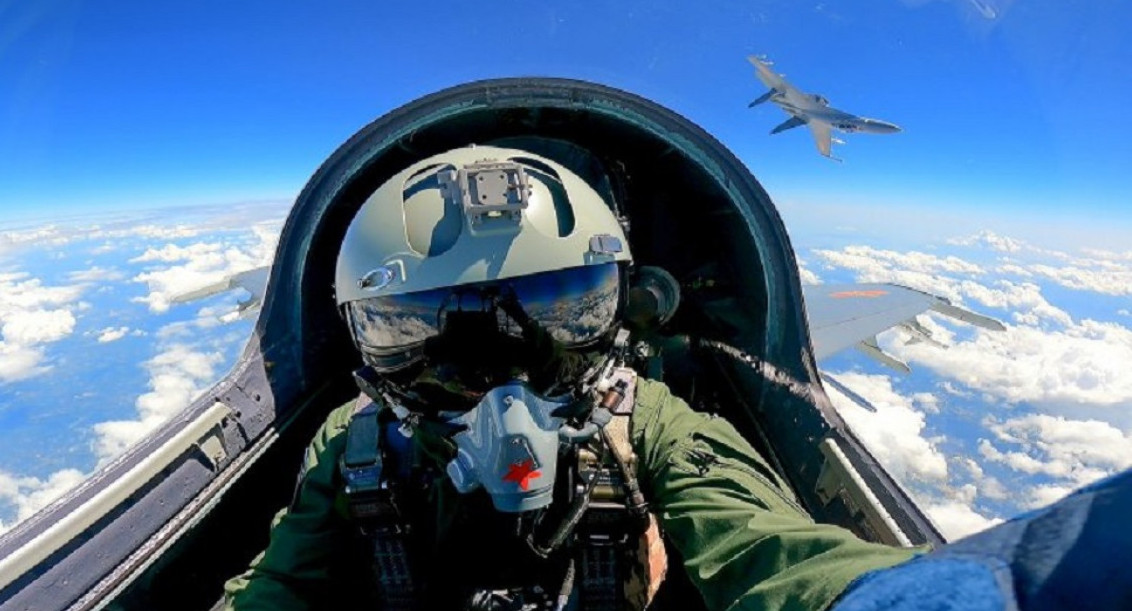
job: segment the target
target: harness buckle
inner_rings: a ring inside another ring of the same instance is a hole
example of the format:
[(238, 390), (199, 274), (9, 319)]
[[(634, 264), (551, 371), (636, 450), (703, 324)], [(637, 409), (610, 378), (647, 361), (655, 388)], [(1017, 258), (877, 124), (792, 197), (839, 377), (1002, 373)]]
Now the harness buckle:
[(588, 545), (600, 547), (618, 547), (625, 546), (634, 534), (627, 510), (623, 503), (613, 502), (592, 502), (585, 513), (576, 530), (578, 537)]

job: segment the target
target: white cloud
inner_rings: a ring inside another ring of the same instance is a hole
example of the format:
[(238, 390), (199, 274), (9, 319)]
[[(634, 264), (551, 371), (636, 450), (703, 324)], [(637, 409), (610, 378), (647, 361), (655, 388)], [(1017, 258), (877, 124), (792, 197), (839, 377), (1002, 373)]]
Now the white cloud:
[(97, 437), (94, 444), (95, 451), (102, 464), (118, 455), (185, 407), (218, 378), (215, 368), (224, 360), (220, 352), (201, 352), (177, 343), (144, 364), (150, 373), (150, 391), (138, 397), (136, 402), (137, 418), (133, 420), (104, 422), (93, 426)]
[(856, 245), (845, 247), (842, 251), (817, 250), (813, 251), (833, 265), (857, 270), (867, 273), (882, 272), (896, 269), (927, 274), (944, 272), (949, 273), (982, 274), (985, 270), (978, 265), (950, 255), (942, 257), (936, 255), (914, 251), (904, 252), (874, 248), (870, 246)]
[(1115, 252), (1106, 250), (1090, 248), (1083, 248), (1082, 252), (1091, 258), (1112, 261), (1121, 261), (1132, 262), (1132, 250), (1121, 252)]
[(985, 475), (979, 465), (971, 459), (955, 459), (972, 477), (976, 483), (953, 487), (948, 483), (956, 474), (949, 469), (949, 461), (938, 447), (939, 439), (925, 436), (925, 412), (939, 412), (939, 398), (927, 393), (916, 393), (911, 398), (902, 396), (894, 390), (888, 376), (853, 373), (836, 373), (835, 377), (870, 402), (877, 410), (874, 414), (864, 409), (832, 387), (826, 387), (831, 400), (854, 433), (892, 476), (905, 486), (948, 540), (953, 540), (999, 523), (1000, 519), (983, 515), (974, 507), (976, 498), (981, 493), (991, 498), (1003, 492), (995, 479)]
[(60, 309), (48, 310), (11, 312), (6, 315), (2, 328), (5, 341), (20, 345), (31, 345), (56, 341), (73, 333), (76, 320), (70, 310)]
[[(948, 474), (947, 462), (944, 456), (924, 434), (925, 422), (923, 413), (917, 409), (914, 401), (897, 393), (892, 387), (889, 376), (848, 373), (834, 373), (838, 380), (871, 403), (878, 411), (870, 413), (831, 386), (826, 388), (831, 400), (854, 433), (886, 469), (901, 482), (912, 480), (940, 483), (946, 481)], [(935, 409), (937, 404), (933, 401), (930, 406)]]
[(1052, 305), (1042, 296), (1040, 286), (1030, 282), (1015, 283), (1008, 280), (998, 280), (992, 284), (998, 289), (993, 289), (973, 281), (965, 280), (960, 283), (960, 289), (963, 295), (985, 306), (1012, 310), (1019, 309), (1024, 311), (1014, 313), (1019, 317), (1027, 317), (1027, 322), (1033, 326), (1040, 320), (1050, 320), (1066, 326), (1071, 325), (1073, 321), (1071, 316), (1063, 310)]
[(1039, 264), (1030, 266), (1030, 270), (1034, 273), (1047, 278), (1062, 286), (1072, 289), (1090, 291), (1114, 296), (1132, 295), (1132, 266), (1114, 264), (1101, 266), (1098, 261), (1094, 260), (1092, 269), (1075, 265), (1060, 267)]
[(811, 270), (807, 268), (806, 261), (796, 255), (796, 262), (800, 277), (801, 283), (805, 285), (814, 285), (821, 284), (822, 282), (818, 275)]
[(995, 271), (1027, 277), (1041, 276), (1067, 288), (1118, 296), (1132, 294), (1132, 251), (1117, 252), (1088, 248), (1081, 249), (1082, 255), (1072, 255), (1064, 252), (1037, 248), (1019, 240), (998, 236), (990, 232), (982, 232), (967, 238), (948, 240), (949, 244), (972, 245), (984, 245), (1003, 253), (1017, 253), (1024, 251), (1033, 258), (1051, 260), (1058, 264), (1054, 265), (1038, 260), (1031, 260), (1028, 264), (1017, 261), (1007, 261)]
[(1002, 274), (1012, 274), (1029, 278), (1031, 278), (1035, 275), (1030, 271), (1020, 265), (1013, 263), (1006, 263), (997, 267), (995, 270)]
[(969, 399), (973, 397), (974, 393), (957, 387), (952, 381), (945, 380), (939, 384), (940, 389), (949, 394), (957, 397)]
[(10, 274), (0, 274), (0, 312), (5, 314), (16, 309), (35, 309), (50, 305), (62, 305), (75, 301), (84, 289), (80, 286), (61, 286), (51, 287), (43, 286), (41, 280), (28, 277), (26, 273), (12, 273)]
[(45, 357), (41, 349), (15, 345), (5, 342), (0, 342), (0, 382), (13, 382), (36, 376), (49, 371), (50, 367), (40, 365)]
[(1005, 500), (1009, 495), (1007, 488), (996, 478), (987, 474), (979, 463), (971, 457), (963, 456), (956, 456), (952, 458), (953, 464), (957, 464), (968, 473), (973, 482), (962, 488), (970, 490), (970, 494), (962, 497), (969, 502), (973, 502), (977, 496), (983, 496), (996, 500)]
[(945, 351), (928, 346), (885, 341), (885, 347), (898, 358), (927, 367), (947, 379), (959, 381), (968, 387), (1009, 402), (1029, 402), (1041, 405), (1073, 404), (1132, 408), (1132, 376), (1128, 376), (1128, 367), (1132, 360), (1132, 330), (1117, 324), (1085, 320), (1061, 330), (1047, 331), (1031, 326), (1008, 326), (1006, 332), (987, 332), (979, 330), (971, 340), (954, 343)]
[(999, 443), (1017, 448), (1002, 451), (989, 440), (983, 438), (979, 443), (980, 453), (990, 460), (1004, 464), (1015, 470), (1030, 474), (1042, 474), (1061, 480), (1061, 485), (1079, 487), (1111, 474), (1132, 466), (1132, 438), (1108, 423), (1095, 420), (1073, 420), (1045, 414), (1032, 414), (999, 422), (991, 423), (989, 428), (995, 435)]
[(167, 244), (160, 248), (149, 248), (140, 256), (130, 259), (131, 263), (156, 261), (167, 262), (190, 261), (202, 266), (223, 264), (223, 256), (219, 253), (224, 247), (218, 243), (207, 243), (201, 242), (184, 247), (173, 244)]
[(113, 342), (122, 338), (130, 331), (130, 327), (122, 326), (116, 328), (110, 327), (100, 330), (97, 339), (98, 342), (103, 343)]
[[(16, 511), (16, 522), (22, 521), (50, 503), (83, 481), (86, 476), (76, 469), (64, 469), (51, 474), (45, 481), (34, 477), (20, 477), (0, 470), (0, 502), (15, 505)], [(14, 525), (0, 522), (0, 534)]]
[[(250, 227), (264, 226), (272, 229), (277, 233), (287, 209), (288, 202), (274, 201), (261, 201), (212, 206), (195, 207), (190, 210), (159, 210), (113, 216), (103, 215), (98, 221), (73, 219), (36, 226), (0, 231), (0, 253), (22, 248), (41, 247), (55, 248), (49, 255), (56, 256), (63, 254), (57, 247), (80, 241), (102, 241), (90, 251), (103, 254), (130, 245), (129, 239), (148, 240), (170, 240), (191, 238), (209, 232), (241, 230)], [(168, 221), (171, 215), (176, 217), (176, 222)]]
[(96, 266), (89, 269), (72, 272), (68, 275), (69, 279), (76, 282), (110, 282), (122, 280), (125, 276), (124, 273), (116, 269), (109, 269)]
[(869, 283), (894, 283), (938, 295), (959, 304), (963, 301), (962, 282), (953, 274), (980, 275), (986, 273), (982, 267), (953, 256), (942, 257), (914, 251), (906, 253), (857, 245), (844, 247), (841, 251), (813, 250), (829, 269), (840, 267), (854, 271), (856, 282)]
[(1030, 509), (1048, 506), (1062, 499), (1075, 490), (1073, 486), (1053, 484), (1042, 484), (1034, 487), (1028, 490), (1026, 498), (1022, 500), (1025, 506)]
[[(126, 230), (125, 235), (129, 235), (152, 239), (173, 239), (190, 237), (194, 237), (202, 233), (202, 228), (198, 227), (183, 225), (168, 226), (150, 225), (139, 225)], [(113, 234), (103, 234), (94, 237), (121, 237)]]
[(1031, 282), (1015, 282), (1003, 279), (997, 280), (989, 285), (971, 280), (970, 276), (981, 277), (988, 273), (982, 267), (953, 256), (942, 257), (918, 252), (903, 253), (864, 246), (849, 246), (839, 251), (825, 250), (813, 251), (830, 267), (841, 267), (855, 272), (857, 282), (872, 283), (896, 283), (943, 297), (960, 306), (969, 300), (985, 306), (1013, 310), (1015, 321), (1035, 327), (1047, 320), (1063, 325), (1072, 325), (1072, 317), (1065, 311), (1049, 303), (1041, 293), (1041, 287)]
[(965, 237), (948, 239), (946, 242), (953, 245), (974, 246), (979, 246), (986, 247), (999, 252), (1013, 253), (1021, 251), (1027, 244), (1023, 241), (1008, 237), (999, 235), (989, 230), (984, 230)]
[[(196, 236), (202, 232), (203, 228), (186, 225), (165, 226), (154, 224), (131, 225), (119, 223), (106, 226), (99, 224), (50, 224), (38, 227), (0, 232), (0, 252), (14, 248), (32, 246), (57, 248), (77, 241), (88, 240), (107, 240), (107, 245), (116, 246), (113, 242), (132, 237), (155, 239), (170, 239)], [(61, 254), (61, 251), (55, 250), (52, 254)]]
[(924, 509), (933, 522), (949, 542), (986, 529), (1002, 522), (1001, 518), (991, 518), (983, 515), (974, 509), (967, 500), (947, 500), (928, 504)]
[(76, 320), (72, 312), (78, 305), (74, 303), (82, 292), (82, 286), (44, 286), (39, 279), (31, 278), (25, 273), (0, 273), (0, 333), (4, 337), (0, 342), (0, 384), (29, 378), (47, 371), (49, 367), (42, 365), (45, 355), (40, 345), (57, 341), (71, 334), (74, 330)]
[(52, 246), (58, 246), (66, 243), (69, 239), (66, 231), (62, 228), (53, 224), (25, 229), (4, 231), (0, 232), (0, 253), (16, 248), (33, 244)]

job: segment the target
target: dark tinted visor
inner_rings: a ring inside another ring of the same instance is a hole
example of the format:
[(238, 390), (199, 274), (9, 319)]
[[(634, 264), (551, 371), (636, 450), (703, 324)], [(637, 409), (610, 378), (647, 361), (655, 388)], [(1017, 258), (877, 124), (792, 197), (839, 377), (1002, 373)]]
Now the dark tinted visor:
[[(616, 321), (620, 300), (619, 268), (617, 263), (603, 263), (451, 288), (437, 289), (397, 295), (375, 297), (348, 303), (346, 307), (355, 340), (363, 351), (376, 355), (386, 355), (404, 351), (440, 333), (447, 312), (459, 310), (473, 311), (490, 309), (490, 296), (500, 289), (512, 290), (524, 312), (535, 322), (541, 325), (557, 340), (569, 346), (582, 346), (600, 339)], [(521, 334), (519, 326), (498, 307), (496, 313), (500, 328), (516, 337)]]

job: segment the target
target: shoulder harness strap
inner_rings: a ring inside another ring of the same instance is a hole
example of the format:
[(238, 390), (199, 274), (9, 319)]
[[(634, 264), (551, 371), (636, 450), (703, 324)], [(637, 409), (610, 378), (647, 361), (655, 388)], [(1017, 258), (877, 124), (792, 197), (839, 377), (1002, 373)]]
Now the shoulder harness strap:
[[(608, 453), (591, 447), (579, 450), (579, 471), (599, 478), (590, 504), (578, 528), (580, 548), (580, 583), (582, 606), (584, 610), (643, 609), (651, 602), (663, 578), (667, 564), (663, 545), (655, 517), (649, 514), (644, 522), (633, 512), (644, 510), (629, 498), (635, 496), (637, 460), (630, 441), (630, 419), (635, 405), (637, 374), (632, 368), (615, 368), (609, 377), (611, 384), (604, 403), (614, 417), (605, 427), (604, 440), (611, 446)], [(610, 452), (624, 458), (630, 481), (626, 481), (620, 466)]]
[(340, 462), (340, 470), (343, 477), (350, 516), (359, 527), (362, 533), (373, 545), (374, 572), (378, 582), (381, 608), (396, 611), (414, 609), (416, 602), (415, 588), (406, 546), (406, 537), (409, 529), (398, 508), (394, 491), (383, 476), (382, 470), (381, 425), (379, 419), (381, 407), (364, 394), (359, 399), (347, 428), (346, 447)]

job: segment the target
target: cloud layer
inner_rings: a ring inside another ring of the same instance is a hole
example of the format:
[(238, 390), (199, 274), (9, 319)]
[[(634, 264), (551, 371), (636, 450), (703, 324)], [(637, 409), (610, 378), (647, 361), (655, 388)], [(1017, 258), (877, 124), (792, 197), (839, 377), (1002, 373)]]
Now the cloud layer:
[[(217, 297), (204, 307), (169, 308), (168, 299), (184, 287), (190, 289), (271, 260), (282, 218), (257, 214), (242, 216), (217, 211), (200, 222), (133, 222), (128, 220), (86, 225), (55, 225), (0, 232), (0, 386), (19, 383), (19, 396), (53, 400), (59, 395), (30, 385), (49, 384), (39, 375), (51, 370), (55, 361), (68, 361), (65, 383), (75, 388), (76, 402), (85, 397), (128, 397), (134, 414), (94, 423), (89, 429), (76, 431), (65, 419), (51, 430), (81, 434), (72, 442), (53, 440), (52, 444), (76, 458), (86, 455), (85, 464), (106, 464), (176, 414), (219, 379), (248, 332), (249, 321), (230, 327), (221, 321), (235, 309), (235, 296)], [(37, 475), (27, 475), (10, 457), (0, 474), (0, 532), (10, 528), (85, 479), (87, 469), (68, 467), (45, 473), (24, 461)], [(112, 389), (83, 388), (106, 367), (98, 354), (113, 354), (109, 362), (116, 363), (123, 350), (139, 353), (132, 364), (145, 370), (144, 386), (128, 389), (134, 378), (128, 370), (114, 376), (121, 384)], [(17, 404), (0, 393), (0, 410), (37, 413), (37, 420), (69, 417), (54, 401), (48, 405)], [(81, 347), (95, 352), (78, 358), (51, 346)], [(129, 295), (138, 293), (138, 283), (149, 291), (139, 299), (146, 307), (130, 306)], [(125, 348), (117, 348), (125, 337), (141, 338)], [(122, 414), (122, 410), (107, 404), (107, 414)], [(61, 278), (64, 283), (52, 284), (44, 278)], [(76, 342), (61, 342), (78, 334)], [(36, 450), (30, 450), (29, 460), (35, 460)], [(30, 424), (20, 430), (39, 430)]]
[[(991, 525), (1005, 515), (1054, 502), (1074, 489), (1132, 466), (1132, 332), (1120, 319), (1100, 320), (1073, 313), (1094, 300), (1132, 294), (1132, 253), (1084, 249), (1072, 252), (1044, 249), (1017, 239), (988, 232), (948, 240), (946, 246), (958, 248), (957, 252), (898, 251), (863, 245), (809, 251), (820, 265), (822, 275), (850, 274), (857, 282), (893, 282), (940, 295), (959, 305), (999, 317), (1008, 323), (1006, 332), (989, 332), (926, 314), (919, 321), (950, 348), (907, 342), (911, 337), (901, 330), (881, 334), (881, 348), (921, 371), (930, 371), (941, 400), (936, 407), (915, 398), (920, 393), (900, 394), (886, 375), (869, 375), (880, 366), (860, 358), (859, 371), (834, 374), (839, 380), (878, 406), (878, 414), (870, 414), (829, 388), (832, 400), (867, 446), (914, 494), (947, 536), (954, 537)], [(1073, 290), (1080, 301), (1051, 302), (1050, 287)], [(973, 428), (979, 430), (974, 439), (952, 438), (947, 432)], [(944, 459), (945, 448), (964, 447), (973, 454)], [(1128, 308), (1113, 307), (1110, 311), (1117, 316)]]

